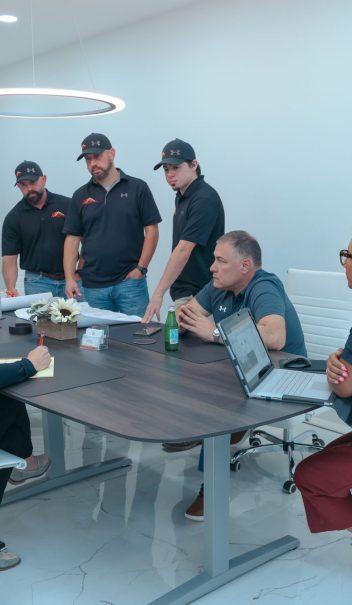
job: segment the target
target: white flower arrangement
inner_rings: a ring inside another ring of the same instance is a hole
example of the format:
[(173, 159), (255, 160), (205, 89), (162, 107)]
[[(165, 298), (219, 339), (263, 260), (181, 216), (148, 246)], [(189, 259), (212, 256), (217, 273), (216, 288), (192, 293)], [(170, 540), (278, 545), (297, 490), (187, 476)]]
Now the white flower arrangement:
[(80, 309), (78, 304), (73, 298), (69, 299), (55, 297), (50, 299), (43, 299), (33, 303), (29, 310), (29, 316), (31, 320), (47, 320), (56, 324), (61, 323), (73, 323), (77, 322), (78, 317), (80, 314)]

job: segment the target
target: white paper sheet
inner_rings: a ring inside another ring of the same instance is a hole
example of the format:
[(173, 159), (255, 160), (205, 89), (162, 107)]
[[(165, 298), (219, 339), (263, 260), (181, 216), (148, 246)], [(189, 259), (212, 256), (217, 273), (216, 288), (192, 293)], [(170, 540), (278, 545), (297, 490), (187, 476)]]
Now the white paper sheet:
[(1, 449), (0, 450), (0, 468), (5, 468), (14, 467), (22, 470), (26, 468), (27, 464), (25, 460), (17, 456), (11, 454)]
[(37, 294), (21, 296), (11, 297), (7, 297), (1, 298), (1, 308), (3, 312), (12, 311), (17, 309), (21, 309), (25, 307), (29, 307), (35, 302), (39, 300), (44, 299), (52, 298), (52, 292), (46, 292)]
[[(93, 324), (101, 325), (106, 324), (110, 325), (122, 323), (135, 323), (141, 321), (141, 317), (133, 315), (129, 315), (91, 307), (85, 302), (81, 303), (78, 303), (80, 308), (81, 314), (78, 318), (77, 324), (78, 328), (84, 328), (89, 327)], [(29, 308), (21, 308), (14, 311), (17, 318), (25, 320), (29, 320)]]
[(128, 315), (121, 313), (90, 307), (88, 303), (85, 302), (79, 303), (81, 314), (78, 319), (78, 327), (81, 328), (89, 327), (93, 324), (109, 324), (109, 325), (121, 323), (128, 323), (139, 322), (141, 321), (141, 317), (133, 315)]

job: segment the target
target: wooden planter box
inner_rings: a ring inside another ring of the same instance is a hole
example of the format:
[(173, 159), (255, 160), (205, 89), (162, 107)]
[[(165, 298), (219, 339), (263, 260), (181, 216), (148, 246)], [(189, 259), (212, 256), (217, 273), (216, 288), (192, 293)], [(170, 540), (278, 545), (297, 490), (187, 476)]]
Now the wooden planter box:
[(53, 338), (60, 340), (65, 340), (77, 338), (77, 323), (60, 323), (56, 324), (50, 321), (46, 320), (40, 320), (37, 324), (37, 330), (38, 334), (44, 333), (45, 337)]

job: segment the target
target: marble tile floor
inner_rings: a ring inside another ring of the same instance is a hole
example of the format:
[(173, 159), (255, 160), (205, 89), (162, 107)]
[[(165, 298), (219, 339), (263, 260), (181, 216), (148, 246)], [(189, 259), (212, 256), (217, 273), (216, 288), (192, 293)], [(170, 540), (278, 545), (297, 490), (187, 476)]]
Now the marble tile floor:
[[(74, 466), (119, 455), (128, 455), (133, 461), (132, 468), (115, 471), (3, 507), (0, 512), (0, 536), (13, 551), (21, 554), (22, 564), (0, 575), (0, 605), (145, 605), (201, 571), (202, 557), (203, 524), (187, 521), (182, 513), (198, 492), (200, 477), (196, 467), (199, 449), (177, 454), (165, 454), (159, 445), (130, 442), (69, 421), (64, 423), (67, 465)], [(286, 458), (282, 453), (253, 454), (245, 459), (239, 472), (231, 474), (231, 504), (230, 552), (232, 556), (288, 533), (300, 538), (300, 547), (220, 588), (198, 600), (197, 605), (259, 604), (264, 605), (330, 605), (335, 598), (340, 605), (352, 605), (352, 551), (351, 538), (349, 532), (331, 532), (319, 535), (309, 534), (299, 493), (287, 495), (280, 490), (286, 475)], [(32, 412), (32, 425), (35, 449), (42, 450), (39, 412)], [(327, 441), (337, 437), (334, 433), (319, 428), (318, 434)]]

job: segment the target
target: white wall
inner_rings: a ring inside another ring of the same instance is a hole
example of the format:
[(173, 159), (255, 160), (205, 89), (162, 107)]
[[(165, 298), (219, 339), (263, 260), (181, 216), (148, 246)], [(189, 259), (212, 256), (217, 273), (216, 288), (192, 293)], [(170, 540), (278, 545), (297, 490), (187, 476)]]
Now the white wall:
[[(164, 181), (163, 173), (151, 170), (166, 142), (176, 137), (190, 141), (195, 148), (206, 178), (219, 192), (225, 205), (227, 230), (243, 227), (256, 236), (263, 247), (264, 267), (284, 277), (287, 267), (338, 270), (338, 250), (347, 246), (352, 230), (349, 208), (351, 197), (350, 165), (352, 88), (350, 74), (352, 5), (350, 0), (202, 0), (199, 4), (155, 18), (92, 40), (85, 44), (87, 59), (97, 89), (123, 97), (128, 109), (117, 115), (73, 120), (18, 120), (0, 119), (1, 156), (0, 219), (20, 197), (13, 187), (15, 166), (24, 159), (37, 160), (48, 175), (48, 188), (68, 195), (88, 178), (84, 162), (76, 163), (81, 141), (90, 131), (106, 132), (118, 150), (118, 164), (126, 171), (147, 180), (157, 200), (163, 220), (159, 247), (150, 272), (151, 290), (156, 283), (170, 249), (173, 194)], [(77, 45), (37, 59), (37, 86), (90, 89), (89, 76)], [(31, 85), (30, 65), (18, 65), (0, 74), (0, 85)]]

